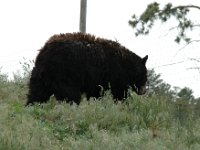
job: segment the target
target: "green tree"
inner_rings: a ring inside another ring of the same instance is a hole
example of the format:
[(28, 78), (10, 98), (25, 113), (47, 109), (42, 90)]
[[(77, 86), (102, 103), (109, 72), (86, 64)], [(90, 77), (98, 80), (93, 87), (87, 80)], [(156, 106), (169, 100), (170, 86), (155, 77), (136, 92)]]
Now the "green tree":
[(190, 101), (194, 100), (193, 92), (192, 89), (188, 88), (189, 87), (184, 87), (184, 88), (180, 90), (177, 94), (178, 97), (186, 100)]
[(195, 99), (194, 95), (193, 94), (193, 90), (188, 87), (181, 88), (179, 87), (172, 87), (170, 84), (166, 83), (162, 78), (161, 80), (161, 75), (156, 73), (154, 69), (149, 69), (148, 72), (148, 82), (147, 80), (148, 94), (149, 96), (153, 94), (159, 95), (166, 96), (170, 97), (172, 100), (177, 101), (182, 100), (186, 101), (187, 104), (192, 103), (194, 103), (193, 104), (197, 102), (197, 100), (200, 100), (200, 98)]
[(178, 92), (177, 93), (177, 97), (175, 102), (176, 106), (176, 110), (177, 110), (176, 114), (175, 114), (178, 119), (179, 117), (179, 121), (184, 124), (188, 124), (188, 120), (192, 120), (199, 115), (199, 111), (198, 110), (200, 109), (196, 109), (199, 107), (199, 102), (194, 98), (192, 89), (188, 88), (189, 87), (185, 87), (181, 89), (180, 88)]
[[(191, 5), (186, 5), (174, 6), (170, 3), (166, 4), (161, 10), (160, 5), (160, 4), (156, 2), (153, 3), (149, 4), (146, 9), (139, 17), (134, 14), (129, 22), (129, 25), (133, 27), (135, 30), (135, 34), (136, 36), (141, 35), (145, 35), (149, 34), (150, 31), (154, 25), (155, 22), (159, 20), (163, 23), (167, 22), (168, 21), (173, 17), (175, 17), (177, 21), (177, 26), (170, 29), (170, 30), (175, 29), (179, 30), (178, 31), (178, 34), (176, 35), (175, 40), (179, 44), (182, 40), (188, 43), (192, 42), (190, 37), (186, 34), (186, 31), (190, 30), (191, 32), (194, 27), (200, 27), (200, 24), (195, 24), (188, 16), (189, 11), (192, 9), (196, 9), (200, 10), (200, 8), (199, 6)], [(192, 40), (195, 41), (200, 41), (200, 40)]]
[(148, 69), (148, 79), (147, 84), (149, 91), (148, 89), (149, 93), (156, 93), (154, 92), (158, 90), (155, 90), (159, 88), (159, 87), (163, 82), (163, 81), (160, 77), (162, 76), (160, 74), (156, 74), (154, 69), (150, 69), (149, 71)]
[(174, 90), (172, 89), (171, 85), (163, 81), (163, 79), (161, 79), (161, 75), (160, 74), (156, 74), (154, 69), (150, 69), (149, 71), (148, 69), (148, 80), (147, 84), (148, 90), (148, 94), (149, 96), (153, 94), (165, 96), (171, 97), (169, 98), (173, 99), (175, 98), (175, 94), (176, 94)]

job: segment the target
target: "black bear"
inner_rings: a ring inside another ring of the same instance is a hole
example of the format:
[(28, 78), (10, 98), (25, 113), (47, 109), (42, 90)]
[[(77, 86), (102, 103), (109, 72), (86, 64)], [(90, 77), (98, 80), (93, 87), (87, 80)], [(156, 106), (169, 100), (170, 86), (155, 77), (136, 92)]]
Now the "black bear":
[(134, 53), (127, 49), (117, 42), (96, 37), (90, 34), (76, 33), (66, 33), (52, 36), (40, 50), (35, 62), (35, 65), (32, 71), (29, 85), (29, 89), (27, 105), (37, 102), (46, 102), (53, 93), (57, 100), (64, 100), (68, 102), (74, 102), (80, 104), (81, 94), (85, 93), (88, 99), (91, 97), (99, 97), (102, 89), (106, 90), (110, 88), (115, 100), (121, 100), (126, 97), (128, 88), (131, 87), (136, 93), (140, 95), (145, 93), (145, 86), (147, 79), (147, 70), (145, 66), (148, 56), (141, 58)]

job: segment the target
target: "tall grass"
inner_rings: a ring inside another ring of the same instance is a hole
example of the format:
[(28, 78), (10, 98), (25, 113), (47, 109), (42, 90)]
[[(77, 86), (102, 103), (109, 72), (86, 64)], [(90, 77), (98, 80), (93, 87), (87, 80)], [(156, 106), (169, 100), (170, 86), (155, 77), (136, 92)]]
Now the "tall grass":
[(178, 150), (200, 149), (200, 119), (198, 115), (195, 115), (193, 108), (189, 110), (174, 102), (169, 98), (163, 95), (158, 96), (154, 95), (148, 97), (144, 96), (138, 96), (130, 90), (128, 98), (126, 99), (124, 103), (118, 102), (119, 103), (114, 102), (109, 90), (103, 96), (98, 99), (92, 98), (87, 102), (83, 96), (82, 101), (78, 107), (76, 104), (71, 105), (64, 102), (57, 102), (52, 96), (48, 103), (42, 104), (37, 104), (33, 106), (26, 107), (24, 106), (26, 99), (28, 75), (24, 77), (17, 74), (12, 81), (8, 80), (6, 75), (1, 73), (0, 78), (0, 150), (55, 150), (72, 150), (80, 149), (85, 150), (91, 149), (98, 150), (114, 150), (112, 149), (121, 150), (127, 149), (142, 150), (159, 150), (163, 149)]

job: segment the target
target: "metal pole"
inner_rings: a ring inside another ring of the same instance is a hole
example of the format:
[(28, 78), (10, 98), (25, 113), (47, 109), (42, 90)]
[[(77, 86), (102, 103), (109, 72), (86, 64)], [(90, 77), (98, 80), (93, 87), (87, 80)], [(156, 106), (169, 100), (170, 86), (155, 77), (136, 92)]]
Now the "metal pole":
[(79, 31), (83, 33), (86, 33), (86, 18), (87, 4), (87, 0), (81, 0), (80, 11), (80, 20)]

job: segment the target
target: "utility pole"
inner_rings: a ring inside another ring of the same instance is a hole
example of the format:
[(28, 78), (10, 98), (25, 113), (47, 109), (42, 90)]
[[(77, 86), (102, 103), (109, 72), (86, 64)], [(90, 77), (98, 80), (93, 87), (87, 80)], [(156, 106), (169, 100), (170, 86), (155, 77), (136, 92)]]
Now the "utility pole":
[(81, 0), (80, 9), (80, 18), (79, 31), (83, 33), (86, 33), (86, 18), (87, 4), (87, 0)]

